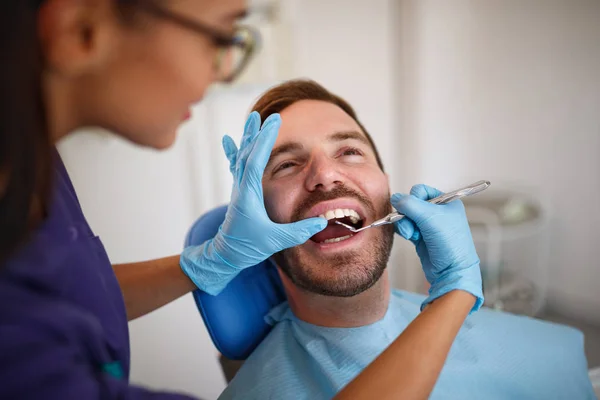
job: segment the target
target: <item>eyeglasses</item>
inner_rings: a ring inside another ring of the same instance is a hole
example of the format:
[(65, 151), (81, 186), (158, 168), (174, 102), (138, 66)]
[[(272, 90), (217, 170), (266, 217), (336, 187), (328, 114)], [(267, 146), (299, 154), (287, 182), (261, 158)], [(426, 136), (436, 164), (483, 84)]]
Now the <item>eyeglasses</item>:
[(260, 45), (260, 34), (255, 30), (250, 27), (242, 25), (236, 26), (233, 35), (227, 35), (209, 26), (164, 9), (150, 1), (136, 2), (142, 9), (160, 18), (163, 18), (195, 32), (210, 37), (218, 49), (218, 53), (215, 60), (215, 69), (217, 72), (217, 80), (228, 83), (233, 81), (238, 78), (247, 66)]

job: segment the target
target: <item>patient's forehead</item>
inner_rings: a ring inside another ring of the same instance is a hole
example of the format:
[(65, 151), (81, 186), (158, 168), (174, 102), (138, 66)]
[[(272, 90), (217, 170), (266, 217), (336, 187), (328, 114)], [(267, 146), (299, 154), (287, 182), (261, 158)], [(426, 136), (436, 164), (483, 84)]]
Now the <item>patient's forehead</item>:
[(364, 134), (362, 130), (355, 120), (338, 106), (329, 102), (313, 100), (302, 100), (292, 105), (285, 109), (280, 113), (282, 122), (277, 141), (276, 146), (282, 142), (308, 140), (318, 140), (326, 137), (332, 133), (354, 131)]

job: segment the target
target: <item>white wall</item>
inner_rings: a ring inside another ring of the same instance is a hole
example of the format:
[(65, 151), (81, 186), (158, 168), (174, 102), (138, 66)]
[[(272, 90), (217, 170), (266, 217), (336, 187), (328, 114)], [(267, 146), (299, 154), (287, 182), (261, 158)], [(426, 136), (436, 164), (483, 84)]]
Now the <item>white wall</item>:
[(386, 163), (391, 163), (393, 155), (392, 105), (394, 94), (391, 84), (393, 76), (392, 65), (391, 8), (389, 0), (362, 1), (358, 0), (302, 0), (297, 2), (294, 25), (295, 36), (294, 48), (296, 55), (295, 74), (316, 80), (330, 90), (340, 95), (350, 102), (373, 137)]
[(405, 0), (396, 9), (402, 42), (396, 63), (401, 67), (397, 82), (403, 120), (398, 121), (408, 162), (416, 167), (408, 170), (415, 180), (430, 182), (447, 187), (479, 178), (524, 185), (547, 197), (553, 211), (550, 223), (551, 261), (548, 267), (550, 305), (572, 315), (600, 322), (600, 235), (598, 231), (600, 212), (597, 201), (600, 196), (600, 2), (593, 0), (455, 0), (451, 1)]

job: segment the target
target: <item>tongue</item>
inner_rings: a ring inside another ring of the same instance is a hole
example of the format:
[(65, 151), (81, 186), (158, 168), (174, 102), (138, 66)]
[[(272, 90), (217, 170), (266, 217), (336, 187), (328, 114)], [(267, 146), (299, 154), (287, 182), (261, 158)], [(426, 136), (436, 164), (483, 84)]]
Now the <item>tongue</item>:
[(337, 238), (346, 236), (352, 234), (348, 229), (331, 221), (330, 221), (327, 227), (322, 231), (311, 237), (312, 241), (319, 243), (329, 239)]

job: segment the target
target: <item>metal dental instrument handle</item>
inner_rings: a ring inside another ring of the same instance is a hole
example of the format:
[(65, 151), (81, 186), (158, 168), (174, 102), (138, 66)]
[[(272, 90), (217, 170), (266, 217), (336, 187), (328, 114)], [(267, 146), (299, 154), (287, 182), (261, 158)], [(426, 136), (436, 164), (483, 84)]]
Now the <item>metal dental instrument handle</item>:
[[(433, 204), (445, 204), (458, 199), (476, 194), (488, 188), (492, 184), (488, 181), (480, 181), (463, 188), (453, 191), (427, 201)], [(343, 226), (355, 233), (362, 231), (369, 228), (376, 227), (396, 222), (405, 217), (404, 215), (397, 212), (394, 212), (381, 219), (375, 221), (370, 225), (357, 229), (351, 226), (336, 220), (335, 223)]]

